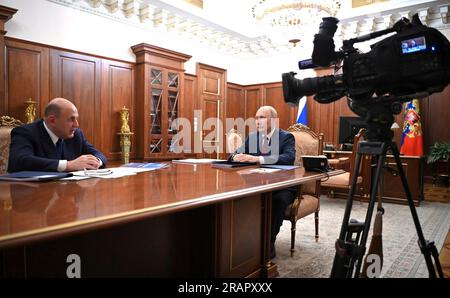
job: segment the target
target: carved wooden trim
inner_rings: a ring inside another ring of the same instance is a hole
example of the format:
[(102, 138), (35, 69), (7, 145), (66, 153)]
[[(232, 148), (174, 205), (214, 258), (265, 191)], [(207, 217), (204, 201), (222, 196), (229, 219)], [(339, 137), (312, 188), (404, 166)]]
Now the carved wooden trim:
[(9, 116), (1, 116), (0, 119), (0, 126), (16, 127), (19, 126), (23, 124), (21, 121)]
[[(183, 63), (189, 60), (192, 56), (178, 52), (163, 48), (148, 44), (144, 43), (142, 43), (131, 47), (131, 48), (136, 56), (139, 56), (143, 54), (148, 54), (178, 61)], [(137, 61), (138, 63), (147, 62), (140, 59)]]
[(12, 8), (1, 5), (0, 6), (0, 21), (2, 28), (1, 26), (2, 30), (4, 28), (3, 26), (8, 20), (12, 18), (12, 16), (19, 10)]

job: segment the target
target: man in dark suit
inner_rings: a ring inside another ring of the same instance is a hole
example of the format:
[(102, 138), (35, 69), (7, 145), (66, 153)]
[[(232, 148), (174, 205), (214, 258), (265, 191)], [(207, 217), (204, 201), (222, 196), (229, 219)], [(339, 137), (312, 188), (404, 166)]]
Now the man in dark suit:
[(10, 152), (8, 166), (8, 172), (27, 171), (74, 171), (86, 169), (97, 169), (101, 167), (105, 167), (107, 161), (104, 155), (93, 147), (85, 138), (78, 124), (78, 112), (76, 107), (69, 101), (63, 98), (55, 98), (49, 102), (44, 113), (44, 118), (33, 123), (14, 128), (11, 133), (11, 139)]
[[(295, 140), (292, 134), (278, 128), (278, 118), (276, 110), (270, 106), (264, 106), (259, 108), (255, 116), (257, 132), (251, 134), (247, 137), (245, 142), (231, 157), (233, 161), (244, 162), (255, 162), (261, 164), (270, 164), (293, 165), (295, 158)], [(297, 191), (297, 187), (293, 187), (272, 192), (272, 215), (271, 238), (271, 258), (276, 257), (275, 248), (275, 241), (278, 233), (283, 222), (285, 211), (288, 205), (294, 201)]]

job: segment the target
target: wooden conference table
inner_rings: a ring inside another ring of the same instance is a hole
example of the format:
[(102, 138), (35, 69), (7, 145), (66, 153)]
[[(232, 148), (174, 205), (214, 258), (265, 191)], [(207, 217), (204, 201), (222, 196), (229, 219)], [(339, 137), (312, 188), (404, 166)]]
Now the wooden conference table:
[[(27, 183), (0, 182), (0, 271), (3, 277), (15, 276), (22, 277), (65, 277), (71, 261), (67, 257), (73, 254), (79, 255), (81, 277), (272, 277), (278, 274), (276, 265), (269, 258), (271, 200), (271, 191), (324, 178), (324, 174), (307, 172), (302, 168), (272, 173), (250, 173), (251, 168), (224, 170), (215, 169), (208, 165), (189, 165), (172, 163), (168, 168), (115, 179), (104, 179), (94, 178), (80, 181)], [(334, 176), (342, 171), (329, 172)]]

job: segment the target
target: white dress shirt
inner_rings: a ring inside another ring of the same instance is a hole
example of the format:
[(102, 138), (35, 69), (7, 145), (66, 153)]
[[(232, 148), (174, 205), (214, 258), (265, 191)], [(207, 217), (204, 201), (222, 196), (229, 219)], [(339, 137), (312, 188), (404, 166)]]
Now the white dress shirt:
[[(47, 127), (45, 121), (43, 123), (45, 128), (51, 139), (56, 149), (56, 142), (57, 142), (59, 138)], [(62, 172), (66, 170), (67, 166), (67, 160), (59, 160), (58, 166), (57, 169), (58, 172)]]
[[(56, 142), (57, 142), (59, 138), (47, 127), (45, 121), (43, 121), (44, 126), (52, 141), (56, 149)], [(58, 166), (57, 169), (58, 172), (63, 172), (67, 169), (67, 165), (68, 161), (66, 160), (59, 160)], [(96, 157), (100, 164), (99, 168), (100, 167), (104, 164), (103, 163), (100, 159)]]

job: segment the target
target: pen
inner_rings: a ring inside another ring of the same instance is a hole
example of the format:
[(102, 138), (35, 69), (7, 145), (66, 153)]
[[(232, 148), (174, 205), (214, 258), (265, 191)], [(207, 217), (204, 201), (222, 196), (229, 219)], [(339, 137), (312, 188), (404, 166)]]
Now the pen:
[(84, 170), (84, 175), (87, 176), (88, 176), (87, 173), (87, 171), (85, 167)]

